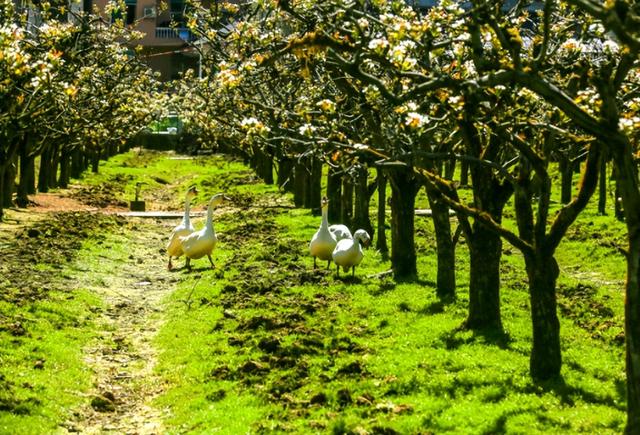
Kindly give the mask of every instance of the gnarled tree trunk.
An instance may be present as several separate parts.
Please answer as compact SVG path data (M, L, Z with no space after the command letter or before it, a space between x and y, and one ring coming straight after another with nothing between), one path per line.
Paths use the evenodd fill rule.
M352 226L354 230L363 229L373 238L374 233L369 214L369 202L370 198L368 184L368 170L366 166L362 165L357 170L357 176L355 190L355 202L353 222Z
M450 221L449 216L449 207L436 195L427 186L426 190L432 212L437 250L437 287L436 289L438 297L442 299L452 299L456 297L455 256L455 246L452 238Z
M532 377L537 380L547 380L559 377L562 364L560 342L560 326L557 314L556 287L556 281L559 274L559 270L556 260L550 252L537 251L535 256L525 256L526 267L528 276L533 330L533 344L530 359L530 372Z
M329 166L327 177L327 188L326 196L329 201L328 208L328 219L330 223L335 223L340 221L341 215L341 194L342 182L337 167Z
M391 208L391 227L392 237L391 260L395 278L400 279L414 278L417 274L417 266L414 236L415 198L420 185L413 175L413 171L409 168L396 168L388 170L387 175L392 187Z
M353 209L353 183L351 178L348 174L344 174L342 181L342 185L341 204L340 206L341 210L340 222L350 228L352 227Z
M384 173L384 171L378 168L377 171L377 186L378 196L377 219L377 229L376 248L384 255L388 253L388 248L385 225L386 219L386 195L387 179Z

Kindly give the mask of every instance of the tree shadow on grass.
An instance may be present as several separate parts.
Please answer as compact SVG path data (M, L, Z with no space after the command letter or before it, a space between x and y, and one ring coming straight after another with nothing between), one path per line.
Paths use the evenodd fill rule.
M525 388L525 393L533 393L539 395L543 393L550 392L557 396L563 405L574 406L577 399L592 404L602 405L622 411L626 410L625 402L618 397L604 393L599 394L579 386L568 384L562 375L555 378L547 380L533 380L532 384Z
M446 349L451 350L457 349L463 345L478 342L484 344L493 345L505 350L511 350L510 344L513 340L509 333L501 329L488 328L477 330L469 330L464 323L456 328L441 335L440 338Z

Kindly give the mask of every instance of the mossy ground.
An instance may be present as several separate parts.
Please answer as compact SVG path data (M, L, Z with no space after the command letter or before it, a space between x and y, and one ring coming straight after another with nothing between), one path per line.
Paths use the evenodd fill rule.
M150 222L143 225L149 259L142 259L137 273L163 277L171 288L161 305L159 329L152 342L158 357L152 377L164 386L151 404L162 411L163 431L170 433L472 433L621 433L625 422L623 323L624 260L617 247L624 246L624 227L610 216L597 216L592 205L577 221L556 254L561 268L558 290L564 364L561 381L535 385L527 375L531 333L526 276L521 255L505 243L502 280L502 311L506 335L480 335L460 329L466 315L468 272L467 251L463 241L457 249L458 299L446 305L437 300L434 287L436 266L432 226L429 218L416 218L419 280L399 283L380 273L390 268L387 260L370 248L354 277L335 277L335 270L314 269L306 247L320 220L308 211L290 208L289 199L274 188L262 185L241 163L219 156L186 161L168 159L165 154L131 152L105 163L99 176L89 175L83 181L87 190L110 183L117 187L108 196L126 201L138 181L146 182L143 193L155 203L177 210L186 185L197 184L202 192L196 202L201 205L214 193L225 191L232 200L216 212L214 224L220 240L213 257L217 267L211 270L206 259L194 262L195 271L159 272L164 265L162 235L168 235L174 222ZM75 305L65 304L73 319L86 318L80 329L64 324L82 337L66 336L53 341L78 344L66 347L80 380L79 386L66 377L62 388L69 392L70 401L54 406L46 394L34 395L41 403L28 402L28 389L18 381L20 371L35 377L39 372L27 362L39 355L26 339L13 344L1 373L28 412L20 414L14 405L0 409L0 422L36 427L29 419L43 418L51 428L88 400L81 392L90 390L90 374L79 357L83 345L96 338L99 319L91 308L106 303L104 295L90 286L74 293ZM87 244L79 253L108 288L114 270L138 259L122 255L135 230L128 224L104 229L114 253L100 270L99 249ZM51 288L36 303L63 305ZM12 341L10 329L0 331L3 349ZM43 380L38 385L44 392L60 388ZM48 271L48 264L37 259L34 269ZM10 326L19 314L9 310ZM427 207L423 191L417 205ZM74 277L74 271L52 273ZM23 309L11 301L10 310ZM47 317L35 310L38 319Z

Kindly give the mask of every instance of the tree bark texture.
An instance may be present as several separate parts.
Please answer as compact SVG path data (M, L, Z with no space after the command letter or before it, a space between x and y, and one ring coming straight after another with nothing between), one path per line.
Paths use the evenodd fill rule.
M395 279L414 278L417 274L416 253L414 235L415 199L419 185L410 168L390 169L387 174L392 187L391 208L391 228L392 236L391 261Z
M625 305L625 324L627 395L627 422L625 430L626 434L640 434L640 188L638 178L637 166L633 159L633 151L629 142L625 142L622 146L613 148L612 152L616 169L616 177L623 204L625 221L627 226L628 236L627 273Z
M60 160L60 146L61 145L57 144L52 147L51 154L51 160L49 174L49 180L48 184L49 188L54 188L58 186L57 179L58 168Z
M35 177L34 158L30 154L31 148L27 141L20 149L20 165L19 182L17 192L16 204L20 207L25 207L29 204L28 195L34 193L35 193Z
M277 183L278 187L283 189L288 192L292 193L294 190L293 186L294 182L293 178L294 170L294 161L290 157L284 156L278 160L278 166Z
M84 158L82 150L78 147L73 150L71 156L71 177L76 179L81 177L82 173L85 169L84 164Z
M38 179L38 191L44 193L49 192L49 187L51 164L51 148L47 146L43 151L40 156L40 161Z
M469 164L467 161L463 160L460 164L460 185L463 186L468 186L469 184L468 180L469 176Z
M386 235L386 195L387 179L384 173L384 171L378 168L377 171L377 188L378 196L377 219L377 230L376 247L380 252L384 254L388 253L388 247Z
M306 192L306 186L307 172L302 162L296 161L294 168L294 184L293 189L294 199L294 203L296 207L304 207L305 203L304 197Z
M574 168L574 164L561 159L559 166L560 171L561 175L561 204L567 204L571 201L572 197L573 178Z
M533 332L533 344L530 359L530 373L534 379L543 381L559 377L561 368L560 326L557 314L556 287L556 281L559 274L559 269L555 258L549 253L538 251L532 256L524 256L528 275Z
M355 189L355 202L353 224L353 230L364 229L373 238L374 233L369 214L369 201L370 199L368 185L368 170L366 166L360 166L357 170L357 175Z
M353 208L353 182L349 174L345 174L342 179L342 188L340 208L341 208L340 217L340 222L350 228L352 228Z
M341 214L341 193L342 183L340 174L338 169L330 165L327 176L327 187L326 196L329 201L328 206L328 219L330 223L340 222Z
M58 179L58 185L62 188L67 188L70 180L71 161L69 152L62 150L60 160L60 173Z
M2 197L0 204L6 208L14 206L13 199L13 195L15 188L15 181L17 170L15 159L11 159L4 168L4 172L0 178L0 182L2 182L2 188L0 189L0 193Z
M468 328L476 330L484 330L488 329L498 331L502 330L500 303L500 265L502 250L502 242L501 237L478 222L474 220L472 234L468 239L470 264L469 312L466 324Z
M600 165L598 201L598 213L601 215L606 215L607 186L608 181L607 176L607 157L605 153L601 157Z
M426 190L432 212L437 251L437 286L436 290L437 294L440 299L452 299L456 297L455 258L455 246L452 238L450 221L449 216L449 207L440 199L427 187Z
M321 215L321 207L320 207L322 195L322 161L315 157L310 157L309 191L308 203L307 207L312 210L313 215Z

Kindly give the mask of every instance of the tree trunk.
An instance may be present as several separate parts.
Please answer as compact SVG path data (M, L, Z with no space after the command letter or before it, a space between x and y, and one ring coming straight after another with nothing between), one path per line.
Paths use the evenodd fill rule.
M502 241L500 236L474 220L472 234L467 235L469 248L470 268L469 297L469 313L466 322L467 327L474 330L485 330L502 331L500 304L500 265L502 245Z
M600 163L599 186L598 209L598 213L601 215L606 215L607 184L608 183L607 174L607 154L603 153L601 157Z
M294 199L294 203L296 207L304 207L304 200L306 185L306 170L301 162L297 161L294 166L294 184L293 189Z
M51 154L51 162L49 174L49 180L48 185L50 188L54 188L58 186L57 179L58 168L60 160L60 146L61 145L57 144L52 147Z
M15 181L17 169L16 164L15 158L12 158L10 162L4 167L4 171L0 180L4 184L0 190L0 194L2 195L2 200L0 201L0 205L6 208L13 207L14 205L13 199L13 195L15 187Z
M386 219L386 195L387 179L383 171L379 167L377 170L377 186L378 196L377 219L377 231L376 248L384 255L388 253L388 248L385 225Z
M627 141L624 146L613 148L613 156L616 169L616 178L623 203L624 215L628 233L627 276L625 302L625 328L627 391L627 420L625 434L640 434L640 189L636 164L633 159L633 150Z
M20 167L19 182L17 192L16 204L22 208L27 207L29 201L28 196L33 191L35 191L35 178L34 157L29 155L31 150L30 144L26 141L20 149Z
M0 164L0 223L3 219L4 215L4 208L6 207L7 193L5 189L6 181L5 179L6 169L4 166Z
M294 182L293 178L294 170L294 164L293 159L284 156L279 159L278 164L277 184L279 188L283 189L288 192L292 193L294 190L293 186Z
M392 187L391 208L391 228L392 236L391 261L395 279L401 279L414 278L417 274L416 254L414 238L415 199L419 184L415 179L411 169L407 168L389 170L388 177Z
M73 150L71 156L71 177L76 179L80 178L84 169L84 165L83 160L84 160L82 150L78 147Z
M368 170L366 166L362 165L357 170L357 175L355 189L355 199L354 216L352 225L354 230L363 229L373 238L374 233L369 214L369 200L370 198L368 188Z
M251 161L251 166L255 171L258 176L262 179L264 183L270 185L274 183L273 176L273 162L272 158L259 147L255 146L253 150L253 155Z
M321 213L322 183L322 161L315 157L310 158L311 171L309 177L309 192L308 205L307 207L311 209L313 215L320 215Z
M615 216L618 221L623 222L624 220L624 211L622 199L621 194L620 183L617 176L617 172L614 165L612 172L612 177L615 181L614 199L614 204Z
M456 298L455 255L455 246L452 239L449 215L449 207L427 188L426 190L432 212L437 251L437 294L440 299L449 300Z
M341 216L340 220L342 224L346 225L347 227L352 228L353 208L353 183L351 177L347 174L344 175L342 181L341 210Z
M572 199L573 180L574 166L573 164L565 160L561 160L559 166L560 171L561 175L561 204L568 204Z
M468 186L469 168L469 164L467 161L463 160L460 164L460 185L463 186Z
M328 219L330 223L335 223L340 221L341 215L341 193L342 181L337 168L330 166L329 167L327 178L327 190L326 195L329 201L328 208Z
M556 288L556 281L559 274L559 269L553 254L539 252L533 256L525 256L525 260L528 277L533 330L533 345L530 360L530 374L536 380L542 381L559 377L561 369L560 325L557 313Z
M71 161L69 151L63 150L61 154L60 163L60 172L58 180L58 185L62 188L67 188L70 179Z
M44 193L48 192L49 188L50 173L51 167L51 148L47 145L40 156L40 162L38 178L38 191Z
M98 150L92 152L91 157L91 168L92 172L97 174L99 172L99 168L100 156L101 155L100 151L96 151Z

